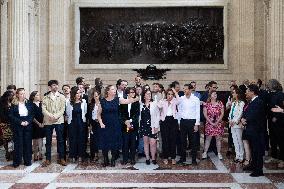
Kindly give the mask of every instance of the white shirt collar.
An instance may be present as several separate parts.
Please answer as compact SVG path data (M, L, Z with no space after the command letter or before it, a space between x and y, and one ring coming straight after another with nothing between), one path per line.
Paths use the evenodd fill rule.
M252 98L251 101L252 102L259 96L256 96Z

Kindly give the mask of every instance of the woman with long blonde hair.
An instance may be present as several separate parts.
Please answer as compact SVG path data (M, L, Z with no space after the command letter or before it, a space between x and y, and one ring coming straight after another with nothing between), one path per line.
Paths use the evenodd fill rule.
M32 155L32 124L34 116L32 104L28 101L26 99L25 89L23 88L18 88L16 92L16 95L12 102L12 105L9 114L13 131L14 150L13 167L17 167L21 164L22 160L23 157L24 160L24 165L29 166L31 165Z

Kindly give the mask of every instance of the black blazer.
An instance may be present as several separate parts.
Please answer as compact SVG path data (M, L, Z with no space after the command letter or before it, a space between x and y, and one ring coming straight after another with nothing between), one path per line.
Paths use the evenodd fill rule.
M19 105L16 105L12 104L12 105L9 112L9 117L12 127L14 127L18 125L21 125L22 120L20 115L19 114ZM27 126L31 126L34 118L34 114L33 103L29 101L26 101L25 104L28 111L28 114L26 119L25 120L30 124Z
M120 105L121 118L122 124L122 131L125 132L126 132L127 128L126 124L125 126L125 121L128 120L132 119L132 123L135 131L137 131L139 126L140 107L140 104L138 101L133 103L132 102L130 111L130 115L129 117L128 108L128 104L124 104Z
M242 117L247 120L245 121L247 122L246 129L247 133L251 134L258 133L263 133L265 130L265 108L262 100L258 97L257 97L251 102L250 102L246 108L244 108L243 116Z

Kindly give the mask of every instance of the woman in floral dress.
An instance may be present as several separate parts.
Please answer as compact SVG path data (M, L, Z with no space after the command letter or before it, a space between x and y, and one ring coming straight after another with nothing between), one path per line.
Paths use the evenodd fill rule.
M224 106L222 102L218 100L217 99L217 94L214 90L209 96L207 103L205 103L203 110L204 116L206 120L205 129L206 140L205 141L204 153L202 155L202 159L206 159L207 157L207 153L212 137L216 137L216 143L218 155L219 160L223 159L221 153L221 144L222 136L224 132L224 128L222 124L222 119L224 115Z

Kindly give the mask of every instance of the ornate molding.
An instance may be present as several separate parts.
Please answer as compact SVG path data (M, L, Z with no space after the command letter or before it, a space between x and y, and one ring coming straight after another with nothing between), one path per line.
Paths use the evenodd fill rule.
M33 9L34 7L34 12L35 16L38 16L39 14L39 12L40 0L31 0L34 2L34 6Z
M271 0L265 0L263 1L264 5L265 16L269 21L269 14L271 7Z
M9 1L7 0L0 0L0 4L1 6L7 3Z

